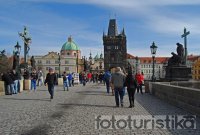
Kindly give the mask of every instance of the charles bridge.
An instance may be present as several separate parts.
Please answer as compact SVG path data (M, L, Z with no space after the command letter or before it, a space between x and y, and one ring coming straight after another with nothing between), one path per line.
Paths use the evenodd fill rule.
M84 87L80 84L70 88L69 91L64 91L61 85L55 87L55 98L50 102L48 90L45 86L38 87L36 92L28 90L24 90L20 93L15 95L0 95L0 135L69 135L97 135L95 134L103 135L107 134L110 135L114 134L123 135L133 134L134 135L164 135L199 135L200 131L199 106L195 108L191 106L199 104L199 94L199 90L191 87L196 85L190 85L190 89L194 90L194 93L188 92L189 88L180 91L180 84L170 84L152 83L149 87L150 93L144 93L143 95L139 93L135 93L135 108L128 108L128 94L125 95L124 103L124 107L116 108L114 97L110 94L106 94L106 87L102 84L97 84L89 83ZM160 128L152 129L131 129L127 128L117 129L103 129L109 125L104 125L104 128L96 128L100 126L96 121L98 116L102 116L101 119L105 116L136 116L144 119L148 116L168 116L166 115L181 116L185 115L188 116L195 116L195 127L192 129L164 129ZM186 102L180 102L184 100Z

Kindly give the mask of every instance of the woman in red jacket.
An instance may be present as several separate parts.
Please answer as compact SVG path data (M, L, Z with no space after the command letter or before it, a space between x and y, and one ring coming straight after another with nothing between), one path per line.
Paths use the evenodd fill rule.
M142 74L140 73L136 73L135 77L137 81L137 86L138 84L137 89L137 93L138 93L140 89L141 94L143 94L142 90L142 86L144 82L144 76L142 72Z

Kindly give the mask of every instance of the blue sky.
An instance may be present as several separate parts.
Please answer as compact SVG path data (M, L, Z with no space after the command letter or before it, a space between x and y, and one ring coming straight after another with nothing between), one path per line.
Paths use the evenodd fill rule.
M127 37L127 41L128 53L139 56L151 56L150 51L150 46L154 40L158 47L157 56L170 56L171 52L176 50L176 43L179 42L183 44L183 40L182 36L184 27L191 32L188 38L188 53L198 55L200 54L200 20L199 16L200 10L200 0L120 0L0 0L0 50L6 49L7 54L11 54L18 40L22 48L22 55L23 53L23 43L21 39L18 35L18 32L23 32L23 25L27 26L32 38L31 50L30 50L29 55L44 55L51 51L60 51L62 46L66 41L71 34L73 39L81 48L82 54L88 56L90 51L95 55L103 50L103 43L102 39L103 31L107 32L109 19L116 18L119 32L120 32L124 26Z

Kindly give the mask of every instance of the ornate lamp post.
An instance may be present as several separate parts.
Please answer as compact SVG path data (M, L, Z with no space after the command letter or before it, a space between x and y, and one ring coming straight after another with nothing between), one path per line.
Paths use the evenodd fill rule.
M61 75L61 69L60 71L61 62L61 57L59 52L58 54L59 58L58 56L59 69L59 75L58 75L60 79Z
M154 42L153 42L151 46L150 47L153 61L153 70L152 81L154 82L156 80L155 75L155 58L156 52L158 47L156 46Z
M21 47L18 42L17 43L14 47L15 48L14 52L13 61L13 69L15 69L18 73L19 67L19 63L20 59L19 55L20 56Z
M76 56L77 56L76 60L77 72L78 74L78 50L76 50Z
M138 56L135 57L136 63L136 72L137 74L138 64Z

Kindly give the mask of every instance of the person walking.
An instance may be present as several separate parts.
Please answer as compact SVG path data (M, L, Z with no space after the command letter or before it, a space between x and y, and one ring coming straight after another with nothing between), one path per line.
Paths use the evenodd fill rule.
M65 88L67 88L67 92L69 89L69 84L68 77L66 73L65 71L63 74L63 87L65 92Z
M120 67L116 67L115 71L116 72L112 74L111 78L111 82L114 88L115 95L116 107L119 107L119 96L120 98L121 107L123 107L123 99L124 93L123 91L125 80L126 79L125 76L121 70L121 69Z
M103 77L106 84L107 94L111 93L110 92L110 88L111 74L109 70L105 72L104 77Z
M48 87L48 90L50 94L50 99L53 99L54 95L54 87L56 83L56 77L55 73L54 73L52 68L49 68L49 72L46 76L45 83L44 81L45 87L47 83Z
M135 107L134 106L134 97L137 86L137 84L136 80L131 71L129 71L125 81L125 85L127 88L129 100L130 105L129 108Z
M31 75L31 91L34 87L34 91L36 91L36 84L38 77L37 73L35 69L33 69Z
M12 79L7 72L3 72L5 73L1 73L2 81L6 82L5 83L5 94L8 95L12 95L14 87L14 83Z
M135 76L135 77L137 81L137 92L138 94L140 90L141 94L143 94L142 90L142 86L144 82L144 75L140 73L137 73Z

